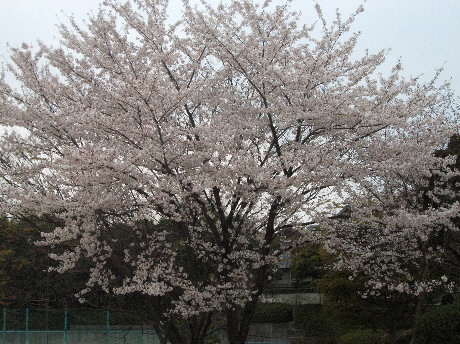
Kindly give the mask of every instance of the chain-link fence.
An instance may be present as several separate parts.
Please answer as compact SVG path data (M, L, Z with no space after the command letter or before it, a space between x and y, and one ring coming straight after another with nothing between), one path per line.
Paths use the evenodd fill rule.
M1 315L2 330L0 343L5 344L160 344L154 330L138 314L124 311L78 310L28 309L9 309L3 308Z

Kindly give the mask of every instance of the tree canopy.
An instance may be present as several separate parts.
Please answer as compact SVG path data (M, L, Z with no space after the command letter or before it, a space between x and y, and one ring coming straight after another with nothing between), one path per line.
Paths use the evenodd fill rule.
M395 200L393 191L403 192L408 184L399 181L424 179L442 170L450 161L432 153L458 128L449 110L450 96L447 85L436 86L436 82L422 83L416 78L403 79L398 63L387 77L375 71L385 60L385 51L352 58L359 34L348 33L360 8L346 20L339 15L330 26L316 6L322 35L318 38L286 5L238 0L214 7L205 3L200 9L184 1L183 17L172 24L167 15L167 0L108 1L82 27L73 20L59 26L61 40L56 48L38 42L38 51L26 44L13 50L8 70L22 86L16 89L3 78L0 82L0 125L27 130L25 135L12 130L3 134L0 143L1 157L0 211L10 214L52 214L63 222L54 232L43 234L43 244L56 248L52 257L59 262L58 271L71 270L81 258L93 260L87 284L89 289L99 284L104 290L117 293L143 293L155 297L174 296L164 314L192 318L217 311L225 313L230 344L244 343L253 311L267 281L274 275L280 254L297 242L320 240L332 248L331 237L311 228L326 229L344 203L360 211L359 217L375 219L376 212ZM422 230L422 218L431 223L449 220L459 209L456 204L424 213L423 218L407 211L398 216L381 210L378 220L384 223L421 223L412 230ZM207 270L205 278L196 279L184 266L177 247L187 247ZM115 228L128 232L121 259L132 268L122 276L106 262L119 250L121 239L113 235ZM176 224L172 230L145 231L144 221L156 222L164 218ZM192 336L195 342L203 341L202 329ZM344 234L347 239L358 233L355 228ZM170 240L172 233L180 233L176 242ZM316 222L320 227L305 227Z

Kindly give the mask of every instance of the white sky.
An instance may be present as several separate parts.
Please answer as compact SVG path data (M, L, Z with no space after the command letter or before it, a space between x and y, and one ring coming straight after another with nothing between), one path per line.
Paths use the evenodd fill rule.
M445 67L441 79L452 79L452 87L458 97L460 93L460 27L459 23L460 7L460 0L368 0L365 6L365 12L361 13L354 25L355 31L362 31L362 36L358 47L361 52L367 49L374 53L384 48L392 48L387 60L393 65L401 57L404 73L411 76L423 74L426 81L433 76L436 68ZM66 22L66 15L73 15L77 18L84 18L89 11L96 10L101 0L0 0L0 62L4 63L9 55L7 45L18 46L23 42L32 43L39 39L50 44L57 35L56 23L60 21ZM339 8L344 16L352 12L363 1L359 0L318 0L326 17L332 19L335 14L335 8ZM303 11L305 20L309 24L316 20L313 0L294 0L294 9ZM172 11L177 16L180 0L170 0ZM211 3L218 0L209 0Z

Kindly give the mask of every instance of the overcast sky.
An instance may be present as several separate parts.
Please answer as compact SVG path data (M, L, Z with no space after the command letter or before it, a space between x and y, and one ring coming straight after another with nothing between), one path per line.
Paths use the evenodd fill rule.
M387 60L394 65L400 56L406 75L413 76L423 74L426 81L433 76L436 68L444 67L442 79L452 79L452 87L458 97L460 93L460 25L458 25L460 13L460 0L368 0L365 6L365 12L361 13L354 25L355 31L361 31L362 35L358 48L362 53L366 48L375 53L384 48L392 48ZM32 43L38 39L50 44L57 36L56 24L60 21L67 22L66 15L73 15L78 19L84 18L88 12L96 10L101 0L0 0L0 61L4 62L9 55L7 45L18 46L23 42ZM351 13L363 1L359 0L318 0L326 17L332 20L336 7L345 15ZM314 2L310 0L294 0L294 9L303 11L303 20L309 23L315 22ZM180 0L170 0L173 15L178 15L175 11L180 5Z

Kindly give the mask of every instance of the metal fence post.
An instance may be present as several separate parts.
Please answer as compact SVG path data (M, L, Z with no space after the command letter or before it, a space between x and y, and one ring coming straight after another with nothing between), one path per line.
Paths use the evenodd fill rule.
M7 309L5 308L3 308L3 335L2 333L3 339L3 344L6 344L6 334L7 318Z
M109 344L110 342L109 338L110 324L110 312L111 311L107 310L106 315L106 344Z
M68 325L68 313L67 308L64 313L64 343L67 344L68 342L68 335L67 331Z
M26 330L25 328L26 332L26 344L29 344L29 308L26 308Z

